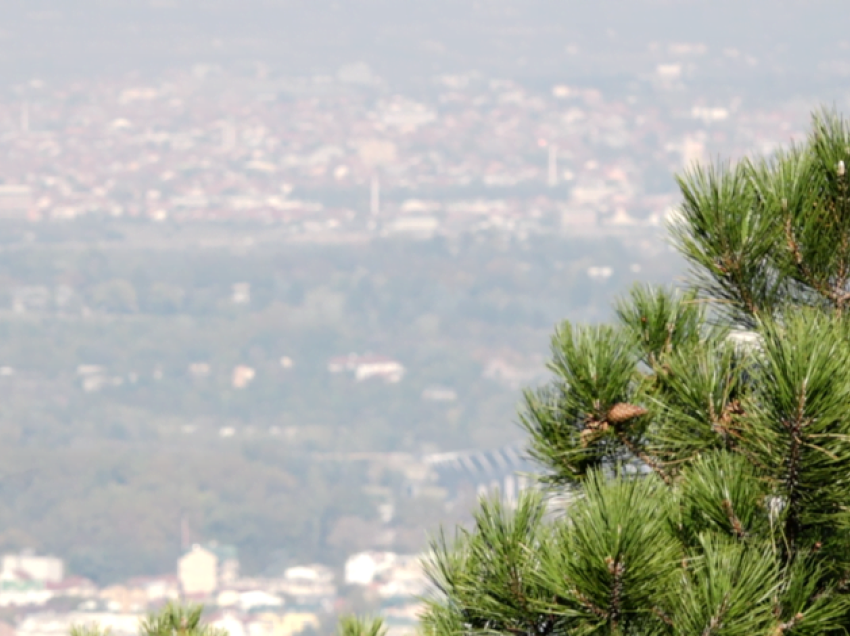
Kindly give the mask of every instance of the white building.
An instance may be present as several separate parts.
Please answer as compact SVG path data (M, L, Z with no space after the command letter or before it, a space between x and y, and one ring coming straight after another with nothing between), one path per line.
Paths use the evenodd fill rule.
M64 564L61 559L49 556L38 556L31 552L23 552L19 554L7 554L2 556L2 567L0 567L0 576L7 578L24 576L32 580L47 583L56 583L62 581L64 577Z
M354 372L355 380L361 381L373 378L379 378L389 383L396 383L401 380L405 372L404 367L398 362L392 359L382 356L365 356L360 358Z
M244 389L253 381L256 376L256 370L245 365L238 365L233 369L231 381L233 387L237 389Z
M378 378L388 383L397 383L402 379L405 373L405 367L397 361L389 357L377 355L363 355L349 354L351 355L332 358L328 363L328 371L332 373L341 373L347 371L351 373L358 382L374 378Z
M348 558L345 565L345 583L353 585L370 585L382 574L391 568L398 556L391 552L384 552L368 551L355 554Z
M337 594L334 571L326 566L317 564L291 567L285 570L283 579L279 584L279 591L299 602L308 603L312 600L332 598Z
M178 560L177 568L180 586L184 594L211 594L222 587L232 584L238 577L239 564L234 547L215 543L211 543L203 546L196 544Z
M257 590L240 591L236 590L225 590L219 593L216 598L216 604L220 607L239 607L240 611L249 612L258 609L282 607L285 602L278 596L266 591L257 589Z
M287 568L284 573L284 578L288 581L308 581L318 583L332 583L334 579L334 574L332 569L327 566L320 564L296 566Z

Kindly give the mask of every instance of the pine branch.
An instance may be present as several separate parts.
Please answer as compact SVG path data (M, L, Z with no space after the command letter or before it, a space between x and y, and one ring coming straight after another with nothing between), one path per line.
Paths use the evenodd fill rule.
M659 462L648 454L639 446L633 442L625 432L619 431L618 438L622 443L633 455L639 459L657 474L663 480L665 484L670 485L673 483L672 477L665 471Z
M623 576L625 572L625 564L608 556L607 562L609 571L613 579L611 589L610 607L608 614L613 630L617 630L621 616L621 597L623 593Z
M441 597L429 601L424 622L428 636L484 635L623 634L738 636L850 633L850 324L845 318L850 301L850 124L825 112L815 116L809 140L764 160L696 169L678 179L682 193L681 216L670 230L691 268L690 289L683 292L637 287L617 307L617 327L577 327L564 322L552 337L551 384L527 393L520 419L530 436L529 453L544 465L550 485L568 485L578 496L551 518L525 499L514 511L484 500L472 528L451 545L435 545L429 573ZM753 330L752 347L728 342L730 331ZM633 458L651 469L636 476L615 468Z
M740 520L735 513L732 502L728 499L724 499L722 503L723 507L727 514L730 523L736 536L740 539L746 538L747 534Z
M796 626L798 622L804 618L804 616L802 613L798 613L790 620L786 622L779 624L774 632L774 636L780 636L786 632L792 629Z
M723 601L711 617L708 623L701 633L701 636L710 636L723 626L722 622L723 618L727 611L729 597L728 594L724 597Z

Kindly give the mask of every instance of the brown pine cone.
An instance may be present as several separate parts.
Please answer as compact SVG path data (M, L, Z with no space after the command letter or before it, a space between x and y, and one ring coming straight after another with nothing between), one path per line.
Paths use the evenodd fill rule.
M647 409L637 405L626 403L619 403L612 406L609 410L606 416L606 420L612 424L619 424L646 414L648 412Z

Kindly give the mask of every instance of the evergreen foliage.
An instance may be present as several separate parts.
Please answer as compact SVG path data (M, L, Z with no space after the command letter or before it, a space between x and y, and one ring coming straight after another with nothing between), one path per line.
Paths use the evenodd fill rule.
M339 623L338 632L338 636L385 636L387 630L382 619L378 618L348 616L342 618Z
M201 620L203 611L203 605L182 605L170 602L157 612L152 613L140 623L139 636L227 636L227 632L202 624Z
M779 636L850 633L850 320L850 174L850 125L834 112L816 112L808 140L764 160L693 168L679 178L683 203L671 227L673 242L692 266L684 289L637 288L616 306L616 322L605 326L559 325L552 339L551 383L526 393L519 420L529 436L529 452L543 468L540 491L523 493L514 506L483 499L472 526L435 539L425 567L435 589L421 621L427 634L555 634Z
M183 605L178 603L170 602L159 610L151 613L139 623L139 636L227 636L227 632L202 623L203 605ZM73 626L70 632L70 636L108 636L113 633L108 629L96 624Z

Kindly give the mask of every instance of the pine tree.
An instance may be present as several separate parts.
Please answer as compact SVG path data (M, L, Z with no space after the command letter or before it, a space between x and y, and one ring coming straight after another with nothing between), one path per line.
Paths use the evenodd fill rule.
M671 228L672 240L691 267L682 289L637 288L617 304L614 324L602 326L559 325L552 339L551 380L544 388L526 392L519 419L528 435L528 452L542 466L541 489L524 493L510 509L495 499L482 500L471 528L435 538L425 568L436 590L422 618L423 631L434 636L483 633L540 636L555 634L779 636L850 633L850 174L850 125L834 112L816 112L808 140L765 159L694 168L678 178L683 201Z
M382 619L373 617L367 617L347 616L340 619L337 632L339 636L385 636L387 629Z
M186 605L174 602L170 602L140 621L138 632L140 636L228 636L227 631L202 624L203 606L190 604ZM95 623L93 624L73 626L70 631L70 636L110 636L112 631Z
M178 603L170 602L159 610L151 613L139 623L139 636L227 636L227 631L211 627L202 623L203 605L182 605Z

